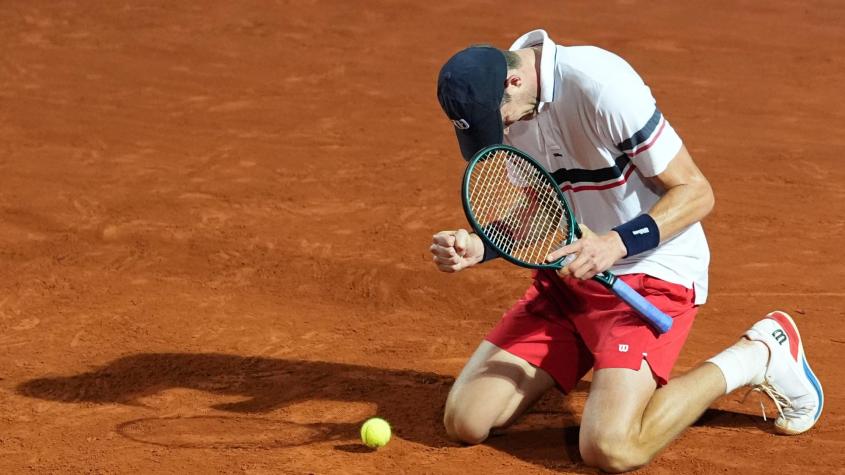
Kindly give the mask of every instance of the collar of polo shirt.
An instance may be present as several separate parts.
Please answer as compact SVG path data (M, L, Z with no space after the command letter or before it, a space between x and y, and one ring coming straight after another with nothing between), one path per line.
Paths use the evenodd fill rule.
M537 29L524 34L513 43L510 48L511 51L538 46L541 46L539 89L540 87L540 102L538 105L538 112L543 110L548 103L552 102L556 94L556 90L557 86L554 71L556 61L557 45L550 39L546 31L541 29Z

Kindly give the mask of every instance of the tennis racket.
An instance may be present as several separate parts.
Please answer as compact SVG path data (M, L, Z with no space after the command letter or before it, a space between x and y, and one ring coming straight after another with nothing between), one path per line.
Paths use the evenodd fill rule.
M548 263L544 258L551 252L580 238L582 233L561 190L550 174L535 160L516 148L504 145L494 145L478 152L470 161L464 176L462 188L463 207L470 224L481 239L507 260L519 266L537 269L559 269L570 263L575 256L570 255ZM671 328L672 319L611 272L606 271L593 277L597 281L617 295L634 309L658 332L664 333Z

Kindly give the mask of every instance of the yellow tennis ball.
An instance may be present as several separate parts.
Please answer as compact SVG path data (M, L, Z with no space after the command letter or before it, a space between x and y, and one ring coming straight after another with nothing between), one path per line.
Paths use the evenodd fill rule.
M361 438L363 443L367 446L373 448L381 447L387 444L391 437L391 428L389 424L385 419L377 418L371 418L364 422L361 428Z

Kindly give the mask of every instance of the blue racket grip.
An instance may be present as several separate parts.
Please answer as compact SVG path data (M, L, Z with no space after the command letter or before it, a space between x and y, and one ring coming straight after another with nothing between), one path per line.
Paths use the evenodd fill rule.
M673 322L671 318L652 304L640 294L623 281L617 278L612 285L611 290L624 301L641 314L650 325L660 333L666 333L671 327Z

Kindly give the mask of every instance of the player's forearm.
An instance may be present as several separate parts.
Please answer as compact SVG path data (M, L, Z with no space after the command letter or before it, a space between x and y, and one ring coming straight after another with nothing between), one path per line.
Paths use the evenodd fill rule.
M689 226L704 219L710 212L714 205L714 197L711 187L702 175L701 179L675 186L669 189L652 208L648 213L657 224L660 231L661 242L672 237Z

